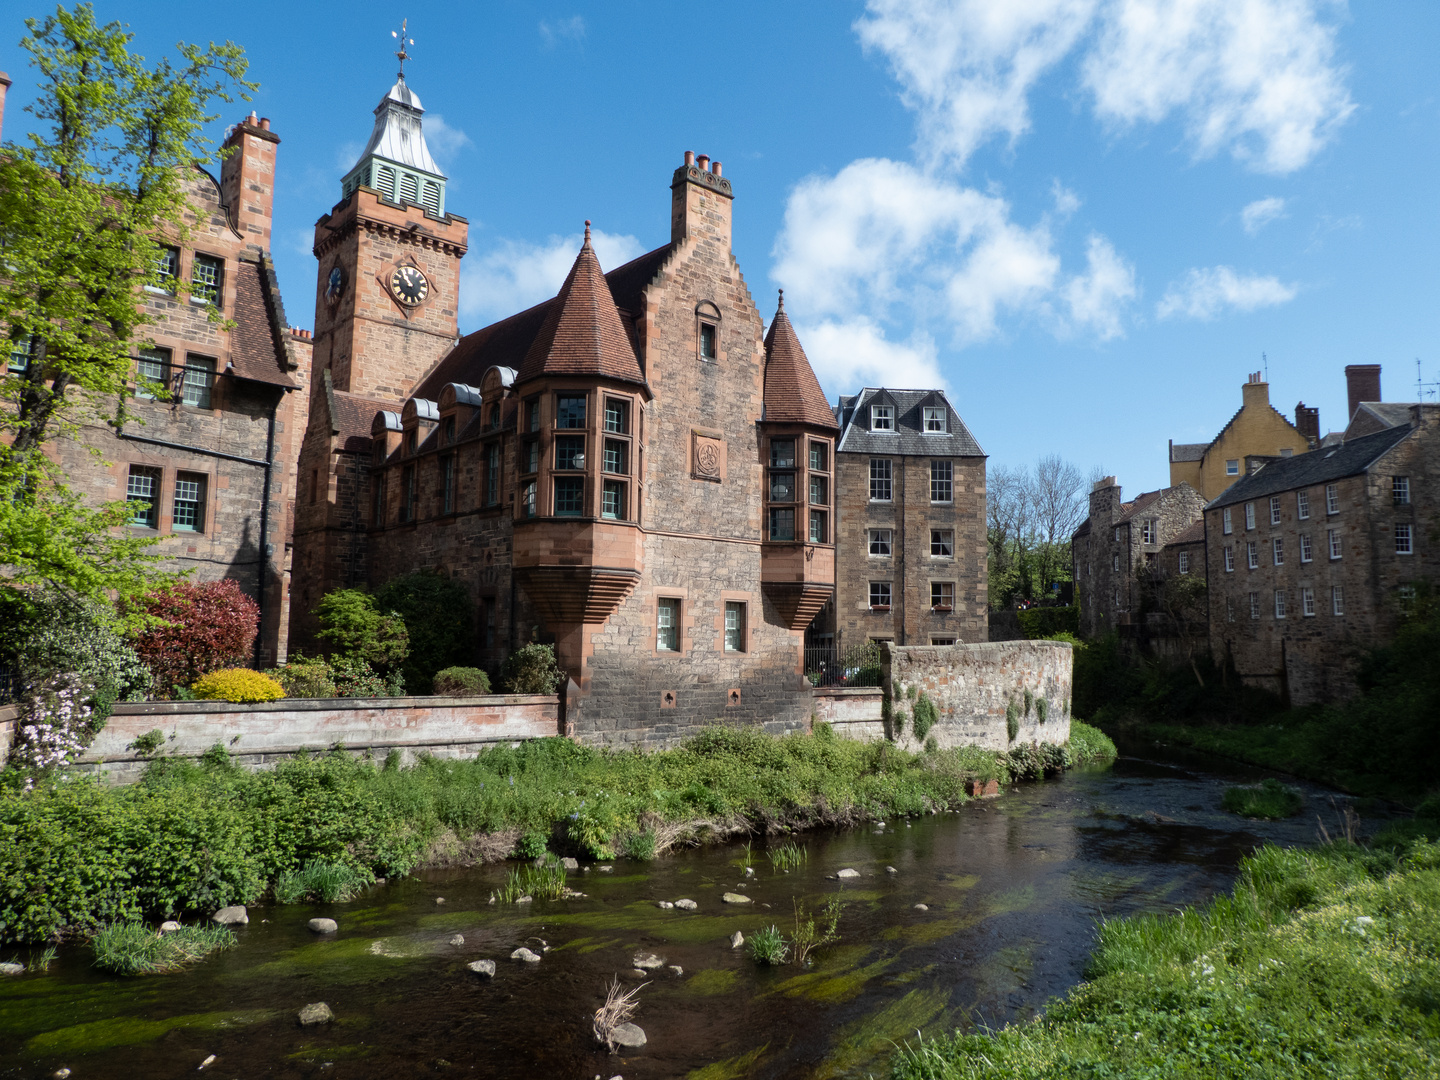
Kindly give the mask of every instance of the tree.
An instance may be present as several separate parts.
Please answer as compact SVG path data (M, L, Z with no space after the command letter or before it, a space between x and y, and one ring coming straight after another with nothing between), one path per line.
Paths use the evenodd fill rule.
M1029 477L1030 503L1038 542L1035 546L1038 584L1043 591L1051 582L1068 575L1069 555L1068 541L1087 514L1081 475L1077 468L1053 453L1039 459Z
M431 570L417 570L387 582L376 591L375 600L378 609L400 615L408 632L409 652L404 662L405 686L412 694L428 693L435 673L443 669L472 661L475 649L474 608L468 590L460 583Z
M1027 469L998 466L988 471L986 479L987 501L987 538L990 562L990 596L992 605L1004 609L1021 585L1022 568L1027 550L1027 541L1030 530L1030 508Z

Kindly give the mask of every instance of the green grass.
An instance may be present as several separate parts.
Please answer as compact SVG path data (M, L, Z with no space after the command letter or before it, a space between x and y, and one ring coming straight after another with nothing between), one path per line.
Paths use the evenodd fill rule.
M566 891L566 871L564 865L552 856L548 856L542 865L521 867L508 872L506 882L496 893L496 898L502 903L511 903L527 895L535 900L551 900L563 898Z
M1114 760L1119 755L1115 743L1103 732L1087 723L1071 718L1069 747L1074 764L1089 764Z
M767 854L774 870L781 871L797 868L808 860L808 850L793 842L787 842L767 850Z
M339 862L316 861L308 863L298 871L280 873L273 887L275 900L282 904L294 904L306 901L333 902L348 901L375 882L374 874L365 869Z
M779 928L773 924L755 931L747 941L746 945L753 960L758 964L770 966L779 966L785 963L789 954L789 946Z
M122 975L160 974L172 972L199 961L214 951L231 948L236 944L236 935L225 926L190 926L162 935L155 930L140 923L114 924L99 931L91 940L95 966Z
M1188 1077L1291 1080L1304 1076L1386 1078L1433 1076L1440 1072L1440 846L1421 840L1402 855L1370 851L1343 842L1312 850L1262 849L1244 862L1234 894L1171 915L1141 916L1103 924L1086 982L1052 1004L1044 1018L988 1034L964 1033L905 1045L892 1060L893 1080L976 1080L1055 1077L1136 1078Z
M1268 778L1258 785L1228 787L1222 795L1222 809L1243 817L1276 820L1292 816L1299 812L1304 803L1300 793L1273 778Z

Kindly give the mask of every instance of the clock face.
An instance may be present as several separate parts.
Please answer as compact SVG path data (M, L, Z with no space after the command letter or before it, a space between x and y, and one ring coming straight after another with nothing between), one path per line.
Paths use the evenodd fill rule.
M332 304L337 301L343 291L345 280L344 270L337 265L331 271L327 280L327 286L324 294L327 301Z
M416 267L407 265L399 267L392 273L389 284L393 294L401 303L411 306L418 305L428 297L430 284L423 273Z

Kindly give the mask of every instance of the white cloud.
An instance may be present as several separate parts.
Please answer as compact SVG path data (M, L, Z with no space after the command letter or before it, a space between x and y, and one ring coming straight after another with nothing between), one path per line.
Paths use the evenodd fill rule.
M437 159L448 160L462 149L474 145L469 136L461 129L448 126L440 113L426 114L423 120L423 132L427 144Z
M1345 86L1345 70L1335 64L1335 28L1320 21L1318 8L1334 6L1322 0L1109 0L1096 43L1084 61L1084 83L1094 93L1096 112L1103 118L1123 124L1157 123L1173 113L1182 115L1197 157L1208 157L1224 149L1263 172L1286 174L1308 164L1355 108Z
M569 18L554 20L542 20L538 27L545 48L553 48L561 42L569 42L578 43L586 37L586 26L584 18L578 14Z
M905 343L890 342L880 327L864 316L799 324L796 329L819 380L831 393L852 392L861 385L924 388L945 388L946 384L939 368L936 346L927 336L917 332Z
M1087 273L1071 278L1060 291L1075 326L1090 329L1101 340L1110 340L1124 335L1121 319L1124 307L1139 295L1133 266L1117 253L1111 243L1104 237L1092 233L1088 240Z
M1267 223L1285 215L1286 202L1283 198L1269 197L1264 199L1254 201L1246 205L1241 212L1242 226L1247 234L1255 236Z
M1159 319L1178 317L1208 320L1227 310L1247 312L1288 302L1298 294L1298 286L1283 283L1273 276L1239 275L1227 265L1210 268L1196 268L1189 270L1183 281L1171 284L1157 306L1156 313Z
M571 269L583 242L581 233L552 237L542 244L507 239L477 258L472 256L463 262L460 295L461 317L483 325L526 309L555 295ZM603 268L608 271L643 254L645 250L635 236L610 234L592 230L592 244Z
M357 141L348 141L341 144L336 148L334 160L336 166L344 175L357 164L361 153L364 148L365 144Z
M1064 186L1059 180L1052 180L1052 195L1057 215L1063 218L1073 215L1082 206L1082 201L1077 194Z

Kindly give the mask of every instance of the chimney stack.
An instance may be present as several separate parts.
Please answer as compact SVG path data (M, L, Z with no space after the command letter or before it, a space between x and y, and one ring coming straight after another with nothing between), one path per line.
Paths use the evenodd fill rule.
M1307 408L1302 401L1297 404L1295 411L1295 426L1310 444L1312 448L1318 445L1320 436L1319 427L1318 408Z
M1264 380L1261 371L1249 374L1247 382L1242 388L1242 407L1264 409L1269 408L1268 385Z
M1381 364L1348 365L1345 369L1347 387L1348 409L1347 424L1353 417L1361 402L1382 402L1380 380Z
M686 150L683 164L675 170L672 179L672 244L688 238L717 240L729 252L731 239L733 189L730 180L724 177L720 161L712 163L708 154L695 154Z
M221 196L233 228L240 233L252 250L266 252L270 251L277 147L280 140L269 129L268 119L261 120L253 112L233 128L224 144L229 153L221 164Z

